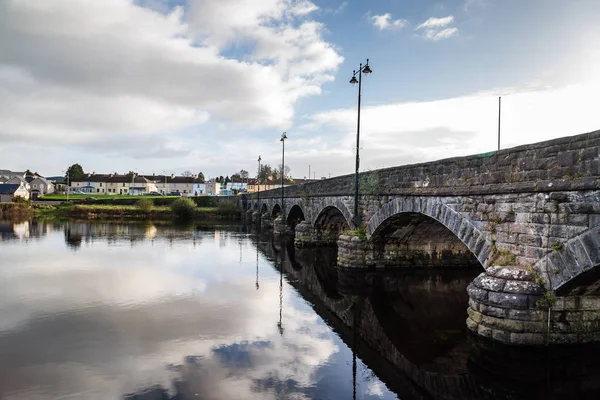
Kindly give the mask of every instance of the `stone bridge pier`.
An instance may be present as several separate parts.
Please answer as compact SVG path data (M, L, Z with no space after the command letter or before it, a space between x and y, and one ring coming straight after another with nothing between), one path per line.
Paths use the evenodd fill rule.
M468 286L469 304L465 306L467 327L475 334L505 343L535 345L547 343L576 343L600 341L600 131L479 155L384 169L360 174L359 201L363 226L353 226L353 176L349 175L286 188L283 205L280 190L272 190L249 196L248 203L265 229L273 227L276 233L294 233L297 247L335 245L338 250L337 265L341 268L386 269L393 268L478 268L483 272Z

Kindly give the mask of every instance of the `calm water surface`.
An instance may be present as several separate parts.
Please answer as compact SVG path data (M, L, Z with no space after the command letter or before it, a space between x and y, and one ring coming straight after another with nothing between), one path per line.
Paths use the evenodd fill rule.
M403 271L396 273L353 273L335 270L335 249L295 250L291 244L248 232L240 226L175 226L146 224L58 223L27 222L19 224L0 221L0 399L334 399L487 398L597 398L600 393L600 354L596 348L520 350L487 344L465 335L466 285L479 271Z

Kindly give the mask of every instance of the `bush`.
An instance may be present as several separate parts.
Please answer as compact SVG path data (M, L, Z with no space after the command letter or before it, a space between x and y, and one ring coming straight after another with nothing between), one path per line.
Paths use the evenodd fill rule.
M240 207L239 209L238 205L233 202L229 201L220 201L217 206L218 211L222 213L235 213L240 212Z
M152 199L146 198L141 198L143 199L139 199L136 203L137 208L143 212L145 213L149 213L152 209L154 204Z
M211 196L197 196L192 198L195 203L198 207L214 207L215 205L215 198Z
M23 197L19 196L14 196L13 201L14 203L18 204L22 204L31 205L32 203L32 201Z
M196 208L196 203L192 200L188 198L178 198L171 204L170 208L176 219L182 219L191 218Z

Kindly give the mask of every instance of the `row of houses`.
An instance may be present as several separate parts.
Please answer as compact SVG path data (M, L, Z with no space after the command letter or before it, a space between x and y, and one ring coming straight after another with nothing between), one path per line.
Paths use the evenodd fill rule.
M113 174L88 174L84 178L70 181L69 184L71 191L93 194L134 195L142 195L150 193L157 193L164 194L177 193L183 196L220 195L220 184L216 182L206 182L198 177L170 176L150 176L134 175L136 176Z
M263 191L281 187L281 181L273 181L259 182L255 179L251 179L235 182L220 183L213 180L206 181L198 176L155 175L149 176L138 175L134 176L114 174L88 174L82 179L72 180L69 184L71 191L93 194L136 195L141 195L151 193L168 194L177 193L183 196L199 196L208 195L212 196L225 195L233 195L239 193L252 193L259 190ZM284 186L302 183L306 180L285 180Z
M15 197L21 197L34 200L46 194L55 192L55 185L46 178L34 173L26 172L15 172L8 170L0 170L0 202L13 202Z
M241 181L222 183L211 180L207 181L197 176L154 175L150 176L140 175L102 174L87 174L81 179L76 179L65 181L62 177L46 178L30 172L15 172L7 170L0 170L0 202L13 201L15 196L34 200L46 194L57 192L82 193L102 195L106 194L117 195L142 195L151 193L160 194L172 194L176 193L182 196L204 196L233 195L239 193L251 193L279 188L282 186L281 181L259 181L255 179L248 179ZM296 180L288 179L283 182L283 186L287 186L306 182L307 180L300 179Z

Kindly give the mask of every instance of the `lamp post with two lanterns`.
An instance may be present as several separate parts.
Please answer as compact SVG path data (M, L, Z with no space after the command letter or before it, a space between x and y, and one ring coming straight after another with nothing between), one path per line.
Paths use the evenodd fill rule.
M359 167L360 161L359 154L360 132L360 122L361 100L362 76L363 72L366 75L373 73L369 65L369 61L367 58L365 65L361 63L358 70L354 70L350 82L353 86L358 82L358 112L357 125L356 148L355 175L354 212L354 216L353 220L356 228L359 228L361 224L361 218L359 210Z

